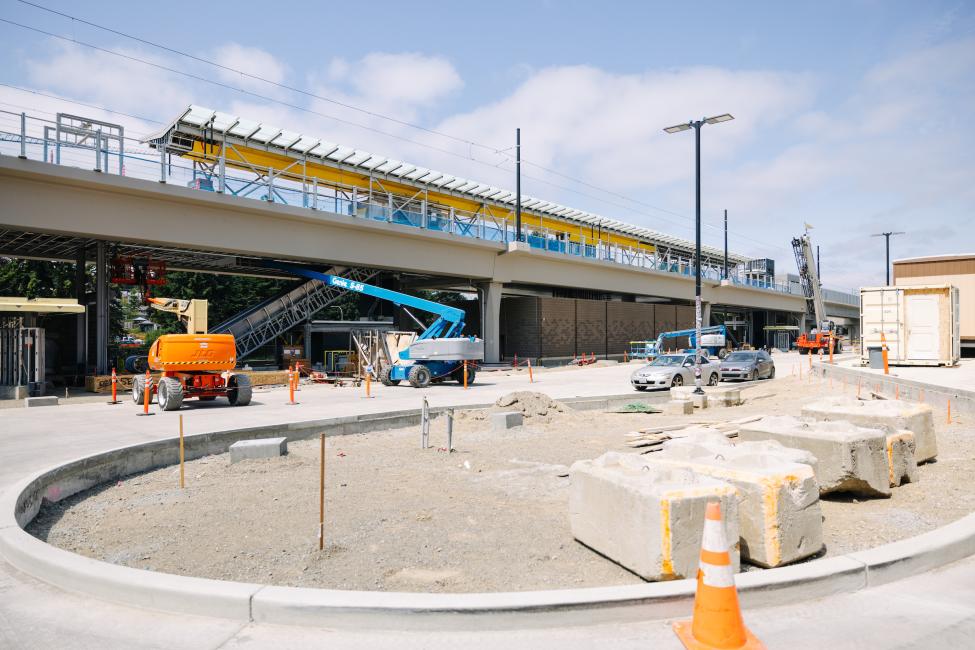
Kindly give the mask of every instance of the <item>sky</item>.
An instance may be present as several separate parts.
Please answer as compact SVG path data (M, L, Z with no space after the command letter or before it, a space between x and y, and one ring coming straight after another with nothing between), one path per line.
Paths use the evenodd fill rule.
M522 128L523 193L690 239L694 236L694 133L665 134L664 126L729 112L736 119L702 129L702 238L705 245L723 246L723 210L728 210L730 249L748 256L775 258L777 273L796 272L790 242L810 223L813 243L820 246L822 278L827 287L847 290L884 283L883 231L905 231L892 239L892 259L975 251L975 2L895 1L697 3L692 11L679 3L535 1L371 3L166 2L0 1L0 110L48 116L61 110L123 124L130 134L152 133L193 103L505 188L515 187L513 143L516 126ZM0 129L12 130L12 115L0 113Z

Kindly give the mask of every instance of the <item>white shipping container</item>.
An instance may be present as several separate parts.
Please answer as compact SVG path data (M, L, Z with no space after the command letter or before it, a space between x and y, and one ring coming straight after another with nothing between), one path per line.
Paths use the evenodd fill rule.
M882 346L882 332L888 347L888 361L890 365L955 365L960 357L960 309L958 288L950 285L923 285L861 288L861 359L868 362L868 348Z

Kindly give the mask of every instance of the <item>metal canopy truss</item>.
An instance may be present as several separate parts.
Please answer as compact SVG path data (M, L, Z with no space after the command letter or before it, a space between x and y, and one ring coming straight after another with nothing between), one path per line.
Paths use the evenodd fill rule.
M181 249L126 243L112 244L111 250L113 254L128 257L146 257L166 262L167 269L231 274L278 278L292 278L288 274L272 269L249 265L247 260L234 255L185 248ZM0 229L0 256L28 259L73 262L77 261L80 248L87 250L86 261L95 262L96 239Z
M287 331L311 319L320 311L345 294L345 290L327 284L319 280L310 280L267 301L211 329L212 333L231 333L235 337L238 358L243 359ZM341 267L334 267L328 272L358 282L367 282L379 274L379 270Z
M196 161L213 189L240 195L264 186L263 199L287 202L281 189L275 189L274 184L284 182L287 189L300 189L302 205L370 218L441 230L502 241L513 241L514 192L443 173L191 104L173 123L143 140L155 147ZM528 219L525 224L531 247L666 270L690 267L695 245L691 241L531 197L522 196L523 219L530 216L538 220L537 226ZM712 247L703 247L705 271L719 277L724 252ZM226 176L226 166L254 173L256 178L236 181ZM733 263L748 261L747 257L732 253L728 259Z

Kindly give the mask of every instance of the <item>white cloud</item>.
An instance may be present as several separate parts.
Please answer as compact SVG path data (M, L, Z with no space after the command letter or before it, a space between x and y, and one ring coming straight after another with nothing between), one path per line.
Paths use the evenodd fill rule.
M229 43L217 47L214 53L214 61L223 66L241 71L264 80L279 84L285 81L288 67L271 54L264 50L235 43ZM239 87L257 91L266 94L273 91L273 87L256 79L224 69L217 69L219 77L225 81Z
M173 114L190 103L193 95L186 83L175 75L133 60L63 42L55 42L49 56L26 61L25 67L32 86L108 107L117 110L145 115L151 117ZM137 50L118 48L115 52L161 65L169 64L168 60Z
M351 63L342 59L333 60L328 67L329 80L333 83L342 84L350 90L350 94L372 105L394 107L399 103L405 104L407 108L428 106L462 87L463 83L457 71L449 61L441 57L433 57L415 53L371 53L359 60Z

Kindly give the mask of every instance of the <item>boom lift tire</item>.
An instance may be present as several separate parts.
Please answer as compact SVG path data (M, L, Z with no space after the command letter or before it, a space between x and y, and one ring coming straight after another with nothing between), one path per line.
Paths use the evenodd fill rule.
M164 411L174 411L179 409L182 405L184 394L183 387L178 379L170 377L164 377L159 380L157 401L160 408Z
M146 386L145 377L141 375L138 375L133 378L132 393L134 403L140 406L144 404L145 390ZM151 405L152 401L152 393L150 393L149 402Z
M424 388L429 386L432 377L429 369L425 365L415 364L410 370L408 376L408 380L411 385L416 388Z
M234 406L246 406L251 402L252 394L252 388L250 379L247 375L239 374L233 374L228 377L227 384L228 388L227 395L229 403Z
M391 378L391 366L385 366L380 372L379 378L381 383L385 386L395 386L399 384L401 380L395 380Z
M460 384L463 385L464 381L464 370L462 362L451 374L450 376ZM467 381L468 385L473 384L475 376L475 370L472 366L468 366L467 371Z
M728 356L729 352L726 348L722 348L718 350L718 354L717 355L720 360L723 360Z

